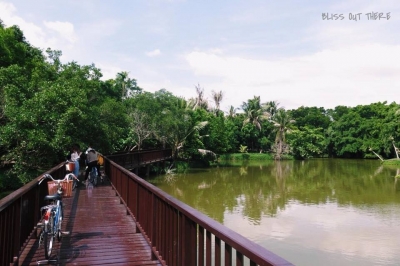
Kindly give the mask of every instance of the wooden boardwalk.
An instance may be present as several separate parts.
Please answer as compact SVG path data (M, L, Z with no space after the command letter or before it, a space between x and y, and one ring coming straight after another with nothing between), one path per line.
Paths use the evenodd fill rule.
M63 236L61 242L54 241L57 244L53 248L52 259L58 262L46 264L49 265L161 265L161 263L152 256L151 249L144 237L137 229L136 225L132 217L128 215L124 206L115 194L110 185L100 185L94 188L87 188L82 184L78 189L74 191L72 197L64 199L64 212L63 231L67 231L71 234ZM44 260L44 246L38 247L38 239L31 239L24 250L20 260L19 265L38 265L38 261Z

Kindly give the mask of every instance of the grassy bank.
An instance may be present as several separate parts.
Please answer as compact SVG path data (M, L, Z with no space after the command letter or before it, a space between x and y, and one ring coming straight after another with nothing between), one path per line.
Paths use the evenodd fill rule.
M219 161L257 161L274 160L274 156L272 154L262 153L233 153L231 154L224 154L219 156ZM292 158L294 157L287 155L286 155L282 157L285 160L289 159L290 160L294 159Z
M384 165L389 165L400 166L400 159L395 158L393 159L384 160L382 163Z

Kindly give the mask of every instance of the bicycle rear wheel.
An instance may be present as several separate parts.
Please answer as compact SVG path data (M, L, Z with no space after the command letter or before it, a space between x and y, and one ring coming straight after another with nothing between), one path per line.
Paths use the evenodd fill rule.
M93 167L90 173L89 178L89 182L94 186L98 185L97 184L97 176L95 167Z
M43 243L44 243L45 258L48 259L51 257L52 250L53 246L54 234L54 216L53 211L49 218L49 222L44 227Z

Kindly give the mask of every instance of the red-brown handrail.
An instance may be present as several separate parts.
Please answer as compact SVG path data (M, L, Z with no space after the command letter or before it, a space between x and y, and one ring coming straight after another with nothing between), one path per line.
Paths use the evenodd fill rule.
M172 158L172 149L164 149L162 150L143 150L132 152L119 153L106 156L111 160L127 169L131 169L147 164L167 159Z
M38 185L39 176L29 183L0 200L0 265L10 265L17 264L20 252L31 235L39 219L39 206L44 205L44 196L48 194L47 187L46 185ZM46 172L58 179L63 177L66 173L64 163L60 163L60 164Z
M213 260L215 265L243 265L248 261L250 265L292 265L291 263L242 236L171 196L122 167L106 157L105 164L105 169L117 194L135 220L139 229L144 235L158 257L166 265L212 265Z
M126 205L127 211L136 221L139 229L153 248L153 254L167 265L212 265L211 261L215 261L215 265L242 265L248 261L250 265L293 265L287 261L229 229L189 206L181 202L112 161L113 157L105 157L105 171L122 202ZM37 186L38 178L4 198L0 200L0 265L14 265L18 263L19 256L39 220L39 207L44 204L43 199L47 192L47 186ZM143 163L151 161L158 161L171 157L171 149L162 151L142 152L140 156L136 158ZM63 162L46 172L57 178L61 178L66 174ZM132 160L136 156L128 155L128 159L119 158L126 161Z
M34 180L0 200L0 265L14 265L18 264L18 260L21 252L28 241L39 220L39 208L44 205L44 196L48 194L47 187L45 184L38 186L38 176ZM154 161L168 159L170 158L171 150L167 149L165 150L152 150L129 153L124 155L126 158L120 158L124 160L132 158L137 158L139 163L145 164ZM55 179L60 179L65 176L66 170L63 162L43 174L47 173L52 175ZM115 157L112 154L111 158ZM120 155L115 155L116 158Z

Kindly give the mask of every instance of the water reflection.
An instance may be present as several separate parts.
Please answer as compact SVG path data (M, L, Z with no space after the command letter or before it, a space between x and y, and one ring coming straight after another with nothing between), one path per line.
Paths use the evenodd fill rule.
M166 182L163 176L150 181L168 193L250 239L258 243L297 265L397 265L400 260L400 250L398 238L400 234L400 186L395 177L399 169L380 166L379 161L323 159L323 160L268 162L261 164L242 164L235 166L227 165L209 169L197 169L183 175L175 175L172 181Z

